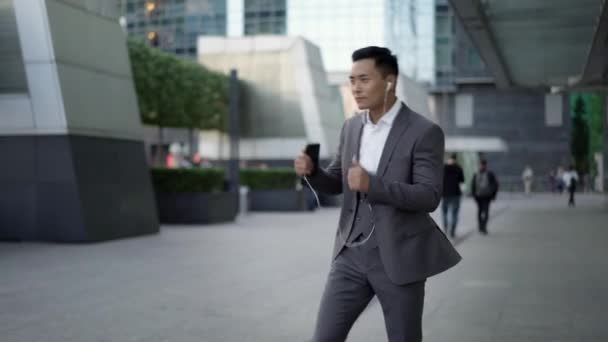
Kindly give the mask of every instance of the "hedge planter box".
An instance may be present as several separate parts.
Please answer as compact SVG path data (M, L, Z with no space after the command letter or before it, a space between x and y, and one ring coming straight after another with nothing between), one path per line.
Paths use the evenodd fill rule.
M297 176L292 168L273 168L269 169L245 169L241 170L240 175L241 185L249 187L248 198L248 210L253 211L298 211L307 210L306 199L306 194L304 191L296 190Z
M238 212L238 194L233 192L220 192L216 193L157 193L156 196L160 223L189 224L201 224L234 221Z
M248 198L250 211L302 211L307 210L305 194L303 191L291 190L250 190Z
M193 169L152 169L152 175L156 196L159 219L161 223L200 224L233 221L238 213L238 192L223 192L225 176L225 172L220 169Z

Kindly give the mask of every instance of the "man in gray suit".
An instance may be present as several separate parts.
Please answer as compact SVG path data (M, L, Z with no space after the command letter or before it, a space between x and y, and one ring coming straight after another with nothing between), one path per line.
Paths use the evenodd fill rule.
M365 112L349 119L343 124L338 151L326 169L316 167L304 152L293 162L296 173L306 179L315 190L330 194L343 194L343 203L336 235L331 268L321 302L313 342L332 342L345 341L351 327L373 297L377 296L383 311L388 339L392 342L416 342L422 340L422 317L426 279L457 264L462 259L429 215L438 205L442 196L444 136L440 127L410 109L394 96L398 73L397 58L386 48L368 47L353 52L353 63L350 78L353 95L358 105Z

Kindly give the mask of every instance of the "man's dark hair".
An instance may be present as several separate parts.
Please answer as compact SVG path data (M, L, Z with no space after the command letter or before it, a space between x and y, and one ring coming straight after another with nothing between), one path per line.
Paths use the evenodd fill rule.
M481 165L486 166L487 166L487 160L485 159L481 159L480 162Z
M364 47L353 52L352 57L352 61L355 62L364 59L373 59L375 62L375 67L378 68L383 76L392 75L398 76L399 72L397 58L396 56L392 54L390 50L386 48L374 46Z

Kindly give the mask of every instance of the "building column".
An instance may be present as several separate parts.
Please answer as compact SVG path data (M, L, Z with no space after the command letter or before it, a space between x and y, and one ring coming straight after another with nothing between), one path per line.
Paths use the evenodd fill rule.
M7 0L8 5L0 9L0 18L14 18L1 24L13 27L11 40L17 48L11 52L23 67L14 77L14 82L25 79L24 86L0 89L0 153L4 165L0 174L0 240L76 242L91 242L159 232L154 196L144 150L143 135L124 34L116 18L109 14L106 1L69 2L60 0ZM7 53L0 49L0 58Z

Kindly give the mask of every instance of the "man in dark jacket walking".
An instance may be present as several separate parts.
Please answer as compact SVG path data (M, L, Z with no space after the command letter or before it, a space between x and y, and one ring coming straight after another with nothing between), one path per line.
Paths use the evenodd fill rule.
M480 162L479 171L474 176L471 183L471 195L474 197L478 207L478 214L479 232L484 235L487 235L487 224L489 217L490 204L496 197L499 186L498 182L494 173L487 168L487 161L483 159Z
M457 163L456 155L452 154L444 167L444 175L442 203L443 225L446 234L453 238L455 237L455 233L458 222L460 205L462 193L460 185L464 182L464 176L462 168Z

